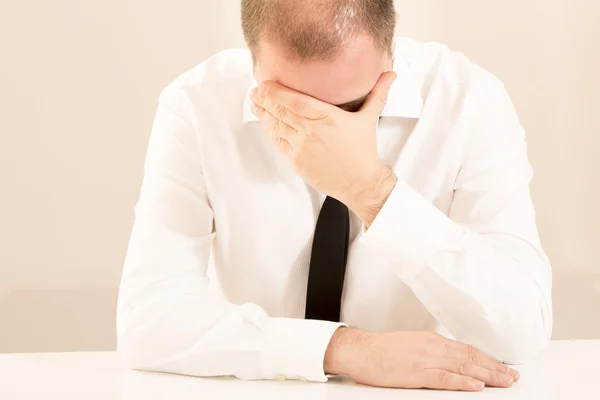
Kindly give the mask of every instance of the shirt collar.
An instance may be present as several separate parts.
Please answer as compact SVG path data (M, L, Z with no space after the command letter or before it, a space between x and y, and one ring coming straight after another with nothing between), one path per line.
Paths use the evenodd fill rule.
M394 64L394 71L397 74L397 78L390 88L386 104L381 114L381 117L394 117L418 119L421 115L424 103L419 85L416 78L408 65L401 52L396 52L396 60Z
M396 60L394 64L394 71L398 75L389 92L387 102L381 114L381 117L389 117L412 118L416 119L420 118L423 106L423 100L420 89L408 65L401 52L396 52ZM257 81L252 73L250 87L244 99L243 110L243 124L259 121L257 117L252 113L251 108L252 102L249 96L250 90L257 86Z

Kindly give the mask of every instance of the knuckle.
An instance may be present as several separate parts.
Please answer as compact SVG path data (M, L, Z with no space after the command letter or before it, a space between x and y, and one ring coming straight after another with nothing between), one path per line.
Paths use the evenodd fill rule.
M257 104L262 105L266 104L265 103L266 95L263 93L259 93L258 96L257 100Z
M499 372L492 372L491 375L492 379L497 382L501 382L503 379L502 374Z
M270 92L270 88L271 90L269 83L266 81L262 83L259 88L259 93L264 97L266 97Z
M257 103L260 105L264 104L265 101L267 96L268 95L270 90L268 82L264 82L259 85L258 89L257 98Z
M468 363L464 361L457 361L457 366L456 364L457 372L461 375L466 375L467 370L468 366Z
M275 121L273 123L273 132L277 135L278 135L282 132L283 128L283 123L281 120L277 119L275 119Z
M266 95L264 91L259 91L257 95L257 99L256 103L259 105L264 105L266 97Z
M468 361L473 364L478 365L480 361L479 352L471 345L467 345L467 349Z
M476 355L473 354L468 356L468 362L474 365L480 365L480 361L477 355Z
M278 103L276 103L274 107L276 117L280 118L284 118L285 117L287 113L287 109L282 104Z
M437 375L438 382L443 385L448 384L451 378L451 375L446 371L439 371Z
M506 365L501 363L497 363L497 371L501 373L508 374L509 370L507 366Z

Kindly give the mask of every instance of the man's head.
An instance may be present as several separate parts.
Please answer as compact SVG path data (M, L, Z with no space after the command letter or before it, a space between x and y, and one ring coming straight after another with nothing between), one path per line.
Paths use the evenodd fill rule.
M242 0L242 24L245 37L254 59L255 73L258 81L272 80L328 103L345 106L343 108L353 111L360 107L360 102L371 90L382 73L392 69L393 40L396 21L393 0Z

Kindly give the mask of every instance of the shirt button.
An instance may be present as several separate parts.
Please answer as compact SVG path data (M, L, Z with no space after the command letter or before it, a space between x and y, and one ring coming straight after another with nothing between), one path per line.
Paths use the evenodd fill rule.
M286 380L286 376L282 374L278 374L276 377L277 380L280 381L284 381Z
M435 311L434 316L437 319L439 319L441 315L441 309L440 311L439 309Z

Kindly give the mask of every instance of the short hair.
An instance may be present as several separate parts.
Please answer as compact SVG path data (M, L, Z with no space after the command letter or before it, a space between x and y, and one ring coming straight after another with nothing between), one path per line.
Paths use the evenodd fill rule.
M360 34L369 34L380 49L391 54L396 22L395 10L393 0L242 0L241 7L242 28L246 42L254 58L257 54L260 40L268 40L279 44L289 51L289 56L302 62L310 60L330 61L340 52L346 42Z

